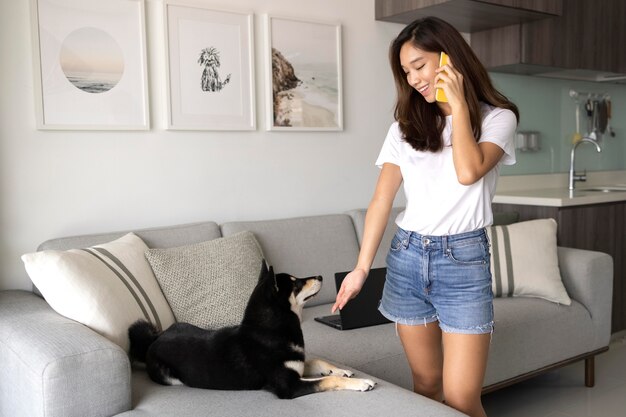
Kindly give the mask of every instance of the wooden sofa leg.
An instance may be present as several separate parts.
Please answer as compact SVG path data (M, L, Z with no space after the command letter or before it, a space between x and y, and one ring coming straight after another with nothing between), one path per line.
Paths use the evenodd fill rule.
M586 358L585 359L585 386L588 387L594 387L595 383L595 356L591 356Z

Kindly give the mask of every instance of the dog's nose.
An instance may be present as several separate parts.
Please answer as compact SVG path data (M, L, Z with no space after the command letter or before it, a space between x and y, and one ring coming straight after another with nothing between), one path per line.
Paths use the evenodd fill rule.
M315 278L319 281L323 281L323 277L322 276L318 276Z

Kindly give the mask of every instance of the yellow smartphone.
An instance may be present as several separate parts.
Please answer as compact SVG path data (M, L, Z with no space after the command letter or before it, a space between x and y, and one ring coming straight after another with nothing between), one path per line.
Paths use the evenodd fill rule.
M443 89L441 88L436 88L436 101L441 102L448 102L447 98ZM444 52L441 52L440 57L439 63L439 67L443 66L447 64L449 59L448 55ZM438 81L441 82L443 81Z

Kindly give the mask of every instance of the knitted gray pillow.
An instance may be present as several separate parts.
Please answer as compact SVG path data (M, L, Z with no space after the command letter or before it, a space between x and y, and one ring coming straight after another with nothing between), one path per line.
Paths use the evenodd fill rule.
M257 282L261 269L263 255L259 245L252 232L246 231L231 236L186 246L164 249L149 249L146 253L146 257L174 314L177 321L190 323L203 328L214 328L240 324L247 302Z

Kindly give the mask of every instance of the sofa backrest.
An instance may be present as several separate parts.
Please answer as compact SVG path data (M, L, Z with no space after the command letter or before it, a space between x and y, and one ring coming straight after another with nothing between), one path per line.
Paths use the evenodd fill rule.
M275 220L230 222L221 225L222 236L228 236L243 231L251 231L257 239L269 264L273 266L276 272L284 272L300 277L319 275L323 277L324 283L319 294L308 302L307 306L312 306L335 301L336 293L334 276L336 272L348 271L354 268L358 257L359 247L355 230L351 217L346 214L334 214L336 215L313 216Z
M121 237L130 232L132 232L139 236L146 244L150 248L167 248L181 246L205 241L221 237L220 229L217 223L213 222L203 222L199 223L145 229L114 232L57 238L45 241L37 249L38 251L47 250L66 250L83 248L106 243ZM33 292L41 297L42 293L33 284Z
M169 248L197 243L245 231L251 231L260 243L265 257L277 272L285 272L302 277L320 274L324 279L324 284L319 295L312 299L307 305L311 306L333 302L336 296L334 276L336 272L348 271L354 268L357 260L364 227L366 209L356 209L343 214L338 214L258 221L227 222L219 226L215 221L137 230L131 230L136 234L151 248ZM122 236L131 231L115 232L58 238L44 241L37 250L64 250L82 248L109 242ZM386 255L393 237L397 228L394 221L401 208L393 208L387 227L372 267L384 267Z
M130 232L133 232L143 240L149 248L167 248L187 245L201 242L221 237L220 229L217 223L213 222L203 222L199 223L135 230L85 235L52 239L44 242L40 245L37 250L62 250L77 249L106 243L121 237Z
M392 240L397 230L397 225L395 224L395 220L399 213L403 211L404 207L394 207L390 214L384 234L372 265L372 268L379 268L386 267L386 257L390 247ZM348 212L352 219L357 235L359 246L361 245L363 236L365 221L367 209L356 209Z

